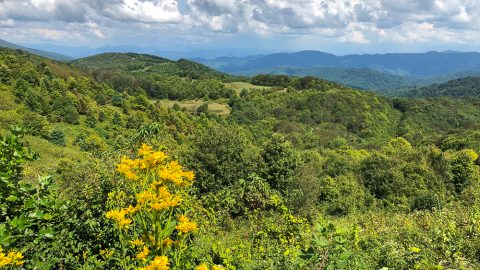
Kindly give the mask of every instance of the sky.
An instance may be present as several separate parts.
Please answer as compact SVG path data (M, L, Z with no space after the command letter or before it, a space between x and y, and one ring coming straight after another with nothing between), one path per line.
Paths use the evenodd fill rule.
M163 50L185 50L228 48L248 48L279 51L320 50L338 54L400 52L424 52L434 50L480 51L480 0L0 0L0 38L20 44L54 44L68 46L85 46L94 47L123 45L153 47Z

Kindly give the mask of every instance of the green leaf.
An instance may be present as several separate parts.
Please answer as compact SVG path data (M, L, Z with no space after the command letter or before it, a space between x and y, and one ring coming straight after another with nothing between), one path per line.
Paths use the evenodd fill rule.
M18 200L18 197L12 195L6 198L8 199L5 200L12 202L14 202Z
M10 225L14 228L19 229L17 230L22 230L24 229L26 224L27 224L28 220L25 216L18 216L20 217L16 217L11 221Z

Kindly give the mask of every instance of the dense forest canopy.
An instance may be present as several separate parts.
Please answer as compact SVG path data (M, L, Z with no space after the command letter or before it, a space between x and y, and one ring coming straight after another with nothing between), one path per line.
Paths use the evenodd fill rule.
M311 77L261 75L250 78L232 77L187 60L171 61L163 58L134 54L104 54L64 64L19 51L0 48L0 267L35 269L474 269L480 268L479 216L480 168L480 99L476 97L460 99L445 97L422 99L387 97ZM213 106L224 106L228 113L215 113ZM194 110L185 106L193 102L202 104ZM471 91L468 83L463 90Z
M397 94L407 97L423 98L434 97L452 97L456 98L465 97L480 97L480 77L476 76L466 76L468 77L448 81L448 82L441 84L434 84L430 86L422 87L418 87L411 89L405 89Z

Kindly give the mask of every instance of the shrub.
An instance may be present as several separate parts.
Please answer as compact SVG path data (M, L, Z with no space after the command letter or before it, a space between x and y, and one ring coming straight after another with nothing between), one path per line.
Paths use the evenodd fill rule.
M66 138L65 134L62 130L58 129L53 129L50 133L47 139L51 142L57 145L62 146L66 146Z

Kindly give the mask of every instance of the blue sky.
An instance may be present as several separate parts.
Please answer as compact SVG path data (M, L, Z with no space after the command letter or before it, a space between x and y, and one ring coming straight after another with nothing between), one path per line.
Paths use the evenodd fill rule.
M109 45L127 45L153 47L163 50L190 50L212 48L251 48L278 51L294 51L308 49L321 50L338 54L388 52L422 52L432 50L480 51L480 0L261 0L0 0L0 38L23 44L50 44L97 47Z

